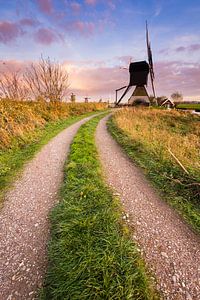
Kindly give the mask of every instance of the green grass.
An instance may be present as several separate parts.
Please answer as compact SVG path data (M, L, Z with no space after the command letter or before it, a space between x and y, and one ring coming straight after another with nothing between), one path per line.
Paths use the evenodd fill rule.
M61 192L61 201L53 210L51 214L51 239L49 247L49 265L46 282L41 298L44 299L77 300L79 299L84 300L111 299L115 300L130 299L158 299L150 287L147 276L145 274L143 263L139 256L136 245L132 242L129 236L127 227L121 223L121 209L119 205L119 201L113 197L110 191L103 181L101 169L95 144L94 135L95 129L102 115L93 119L81 127L71 146L71 150L69 158L65 168L65 177Z
M88 113L80 116L72 117L67 118L67 119L49 123L43 128L37 129L23 137L20 145L19 138L17 141L13 140L12 148L4 151L0 151L0 203L1 203L6 190L9 188L22 168L25 162L32 158L36 152L52 138L64 129L69 126L83 118L90 115L94 114L94 112Z
M161 197L164 199L178 211L182 216L196 231L200 232L200 185L196 178L194 178L189 174L184 173L180 167L173 164L166 160L160 160L140 142L131 139L131 137L118 127L113 117L108 122L108 129L112 135L114 139L118 142L129 157L141 167L143 168L144 172L161 194Z
M178 109L184 109L195 110L200 111L200 104L191 104L193 103L189 104L185 103L187 104L182 103L184 104L179 104L175 107Z

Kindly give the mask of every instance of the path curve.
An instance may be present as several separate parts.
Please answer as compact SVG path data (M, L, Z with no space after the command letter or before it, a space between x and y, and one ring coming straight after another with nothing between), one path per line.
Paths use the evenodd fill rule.
M145 260L157 279L157 287L163 295L163 299L176 300L195 300L200 299L200 239L181 219L173 209L163 201L159 197L153 188L145 178L141 170L132 163L129 159L122 151L118 144L115 142L107 131L106 126L107 117L101 120L97 128L96 137L96 142L107 182L119 195L125 210L128 214L129 224L134 227L133 234L133 239L137 241Z
M0 300L21 300L36 299L38 290L41 287L47 264L47 244L49 236L49 229L48 214L58 199L58 191L63 178L63 166L72 140L80 126L87 121L95 116L93 115L78 122L64 130L54 138L37 154L33 160L26 165L22 176L14 185L11 191L7 193L4 206L0 213Z

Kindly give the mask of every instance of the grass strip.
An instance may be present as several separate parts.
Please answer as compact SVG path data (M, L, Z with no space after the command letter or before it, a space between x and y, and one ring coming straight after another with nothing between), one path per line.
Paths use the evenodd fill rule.
M192 104L194 103L190 104L185 103L181 104L176 105L177 110L178 109L182 109L195 110L200 112L200 104Z
M2 200L6 190L9 188L22 168L25 162L32 158L37 151L38 151L54 137L60 132L71 125L80 120L98 112L93 112L91 113L83 114L79 116L70 117L66 119L48 123L45 127L37 129L30 133L26 134L23 139L22 144L17 143L17 146L12 147L12 148L5 151L0 151L0 204Z
M88 122L80 128L72 144L69 158L65 168L65 177L61 192L61 201L53 210L51 214L51 234L52 236L49 248L49 267L45 286L41 298L46 299L84 300L107 299L158 299L154 293L148 281L148 277L145 275L143 263L139 256L137 247L130 239L127 228L121 223L121 209L119 205L119 201L113 197L110 191L103 181L99 159L95 145L94 134L97 125L102 115Z
M108 129L112 136L119 144L128 156L142 168L155 187L157 188L161 195L162 199L164 199L178 211L182 216L196 231L200 232L200 217L199 194L199 185L195 183L193 185L194 179L186 174L178 167L168 161L156 158L154 154L145 147L142 143L132 139L125 131L118 127L114 116L108 120ZM185 184L179 184L183 182Z

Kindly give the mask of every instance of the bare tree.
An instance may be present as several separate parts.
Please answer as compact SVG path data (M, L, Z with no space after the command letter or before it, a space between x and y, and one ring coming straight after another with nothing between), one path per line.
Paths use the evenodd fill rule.
M26 83L30 90L32 95L35 99L42 98L47 101L61 101L66 96L69 85L68 82L68 74L62 67L59 63L50 61L50 58L44 59L42 56L39 62L31 65L26 71L24 75L24 80L25 78Z
M7 98L13 100L27 100L29 91L28 90L27 86L25 84L22 76L21 76L19 71L15 72L6 72L0 75L0 98Z
M173 101L182 101L183 100L183 96L182 93L181 93L177 91L173 93L172 93L171 97Z

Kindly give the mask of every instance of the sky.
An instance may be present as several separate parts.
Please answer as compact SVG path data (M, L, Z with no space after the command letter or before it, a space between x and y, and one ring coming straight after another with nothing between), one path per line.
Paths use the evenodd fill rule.
M100 99L113 101L116 89L128 84L129 72L122 67L128 67L130 61L146 60L147 56L145 36L145 22L148 21L149 30L154 62L156 94L160 96L164 95L168 97L175 91L181 92L186 100L200 100L200 0L194 0L77 0L73 1L65 0L0 0L0 71L23 70L32 62L37 61L42 55L60 63L69 75L69 96L72 91L80 102L86 97L96 101ZM150 95L152 93L150 81L147 88Z

